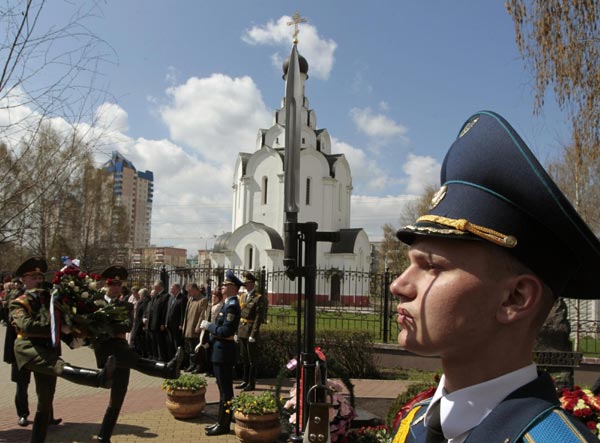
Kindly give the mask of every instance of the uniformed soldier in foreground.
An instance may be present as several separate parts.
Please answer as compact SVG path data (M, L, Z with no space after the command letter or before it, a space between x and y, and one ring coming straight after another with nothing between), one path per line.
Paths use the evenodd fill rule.
M517 133L503 118L493 112L479 112L466 122L444 160L441 173L442 186L432 201L430 210L414 223L399 230L396 236L410 246L410 265L389 287L398 298L399 345L419 355L440 355L444 374L433 397L412 409L400 424L393 443L412 442L488 443L493 442L598 442L583 424L560 409L555 388L548 374L538 373L532 359L532 352L538 333L557 297L589 299L599 296L597 273L600 268L600 243L542 167Z
M16 330L12 325L12 320L7 313L8 321L4 346L4 362L11 364L11 380L16 384L15 403L18 419L18 425L22 427L28 426L29 422L28 418L30 414L29 408L28 391L31 378L31 371L25 367L19 369L15 358L14 349L14 345L17 335ZM25 275L19 275L10 282L12 287L8 294L5 295L7 304L11 301L22 295L28 289L33 289L40 286L43 282L44 276L36 272L25 272ZM57 425L61 423L62 419L54 417L52 409L49 425ZM20 266L16 273L21 274L26 267ZM40 268L41 272L47 270Z
M181 364L183 359L183 352L180 347L177 351L175 357L168 363L143 358L130 347L126 339L126 333L130 331L133 323L133 305L129 302L120 300L121 289L128 276L127 270L121 266L111 266L101 274L106 290L99 306L106 306L112 303L127 310L127 319L115 323L111 325L113 332L111 337L90 337L96 358L98 367L104 367L109 355L114 355L116 359L116 368L108 406L105 413L97 439L102 442L109 443L128 389L131 368L148 375L163 378L179 378Z
M11 319L16 329L17 335L14 346L16 363L19 369L26 368L33 371L36 385L36 392L38 399L37 409L32 428L31 442L39 443L45 441L47 429L52 412L52 404L56 386L56 376L75 383L96 387L110 388L112 384L112 376L115 369L115 362L113 356L108 357L106 365L102 371L81 368L72 366L61 359L58 346L53 346L51 336L51 328L49 311L50 299L50 294L47 289L35 288L27 291L10 302L9 306ZM42 282L44 273L47 268L47 263L43 258L33 257L22 264L17 273L25 278L35 276Z
M267 307L268 300L261 294L256 291L256 277L251 273L246 270L243 274L245 287L247 291L241 298L240 302L241 312L241 318L237 333L243 367L244 378L241 384L236 386L244 391L251 391L255 389L256 373L256 356L257 342L260 337L260 326L266 321Z
M229 269L222 284L222 291L225 302L213 324L206 320L202 321L200 327L210 332L210 339L212 346L211 360L213 364L213 368L220 395L218 422L204 430L207 435L220 435L229 433L232 416L231 401L234 395L233 388L233 369L237 359L237 351L234 336L238 328L240 320L240 310L239 301L237 296L239 288L244 284Z

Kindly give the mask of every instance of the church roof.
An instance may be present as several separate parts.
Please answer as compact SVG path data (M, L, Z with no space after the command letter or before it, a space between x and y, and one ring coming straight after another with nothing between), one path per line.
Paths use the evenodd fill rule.
M218 252L223 252L227 250L227 242L231 236L232 235L231 231L226 233L222 234L215 240L214 248L213 246L213 252L220 253Z
M252 226L255 230L264 232L268 235L271 245L271 249L283 250L284 246L283 239L275 229L266 225L262 223L252 221L246 224Z
M353 253L356 240L362 228L353 228L349 229L340 229L340 240L337 242L333 242L330 251L332 254Z

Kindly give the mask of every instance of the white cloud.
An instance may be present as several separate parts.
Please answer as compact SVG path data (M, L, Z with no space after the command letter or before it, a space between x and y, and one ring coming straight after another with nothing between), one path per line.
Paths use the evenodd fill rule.
M102 128L112 131L125 133L129 130L128 121L128 114L119 106L112 103L104 103L98 107L96 111L96 125Z
M386 140L398 137L407 140L405 136L408 131L406 127L395 122L388 117L382 114L376 114L368 107L366 108L355 108L351 109L350 114L359 131L360 131L372 138L382 139ZM381 107L385 110L386 105L382 102Z
M327 80L332 70L335 59L334 54L338 44L333 40L321 38L315 26L305 22L299 26L299 37L298 49L301 55L305 57L309 64L309 76ZM283 16L276 21L269 21L266 25L253 27L245 32L241 39L247 43L254 45L266 45L279 47L283 52L273 54L272 59L273 63L277 68L281 68L283 61L287 58L292 46L293 27L287 25L293 19L288 16Z
M167 125L173 141L186 144L197 152L208 162L232 164L240 151L254 152L257 130L270 124L272 118L263 101L262 96L253 80L249 77L233 78L220 74L214 74L210 77L204 78L191 77L185 84L168 88L166 92L170 102L160 109L160 116Z
M349 144L332 137L332 152L344 154L349 164L352 175L354 187L359 190L369 191L374 192L381 191L396 181L387 175L378 165L374 158L370 158L368 154L364 151Z
M387 223L393 226L399 226L400 222L400 217L403 212L406 205L415 200L416 196L407 194L408 195L401 195L377 197L362 195L353 195L351 201L352 206L351 219L351 227L362 227L367 233L371 241L378 241L382 239L383 235L383 225Z
M407 160L403 166L403 169L407 176L406 192L410 194L423 194L425 190L428 186L435 186L439 185L440 163L432 157L428 156L418 156L410 153Z

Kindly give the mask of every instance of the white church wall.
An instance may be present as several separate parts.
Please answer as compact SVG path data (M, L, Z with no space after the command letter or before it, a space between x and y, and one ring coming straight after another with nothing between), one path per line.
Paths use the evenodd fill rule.
M249 160L247 165L246 172L248 176L252 177L252 186L255 191L252 196L252 210L248 221L253 221L262 223L273 228L282 234L284 213L283 202L283 188L281 185L279 176L283 173L283 166L281 158L277 152L271 149L264 148L259 151L255 152ZM267 185L266 196L264 187L265 181Z

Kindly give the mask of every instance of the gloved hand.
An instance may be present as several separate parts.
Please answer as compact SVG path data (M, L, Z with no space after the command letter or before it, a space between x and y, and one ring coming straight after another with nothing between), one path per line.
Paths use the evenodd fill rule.
M207 329L209 322L206 320L202 320L202 321L200 325L200 329Z
M256 340L251 336L250 336L248 340L250 344L251 343L255 343Z
M238 338L237 334L235 335L234 336L234 342L237 343L238 343Z
M194 349L195 354L196 353L199 352L200 349L203 345L200 343L198 343Z

